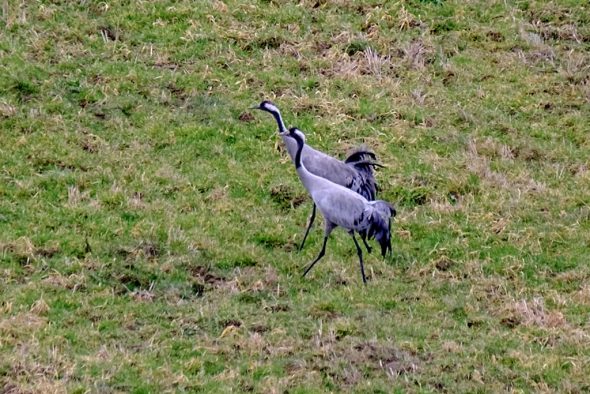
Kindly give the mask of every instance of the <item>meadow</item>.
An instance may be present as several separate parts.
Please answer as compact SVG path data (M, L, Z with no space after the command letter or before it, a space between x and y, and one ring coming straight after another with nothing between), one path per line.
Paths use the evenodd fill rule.
M0 393L173 392L590 392L590 8L585 1L471 1L286 0L35 1L9 0L0 3ZM393 255L382 259L377 251L365 256L368 284L361 282L354 244L342 229L333 232L325 257L305 279L300 275L322 246L321 220L317 220L303 251L296 252L312 205L278 137L276 125L268 114L249 109L265 98L277 103L287 123L305 130L309 144L340 159L362 142L375 151L383 166L376 174L381 189L379 197L395 204L399 213L393 224Z

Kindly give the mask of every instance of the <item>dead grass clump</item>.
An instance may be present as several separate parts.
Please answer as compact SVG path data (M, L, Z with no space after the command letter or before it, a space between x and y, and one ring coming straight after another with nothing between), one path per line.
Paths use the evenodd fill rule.
M37 313L31 311L17 314L8 318L5 318L0 321L0 336L5 340L9 338L18 338L25 334L36 332L44 327L47 323L47 319L43 316L41 316Z
M562 56L558 70L559 74L568 80L569 82L577 84L582 83L586 83L590 78L590 57L585 53L581 53L572 49L564 56Z
M330 59L331 67L319 71L323 74L329 77L336 76L345 79L349 79L360 74L358 71L359 67L358 63L352 60L347 56L342 55L337 59Z
M468 142L467 162L467 169L491 183L506 188L510 185L506 177L502 174L491 170L489 160L488 158L479 154L477 143L473 140Z
M522 25L519 30L520 37L530 49L514 48L513 51L522 62L527 65L537 65L543 63L547 63L554 68L557 57L555 50L549 45L545 44L543 37L537 33L529 31Z
M341 387L349 387L357 385L369 370L373 376L380 371L390 379L394 380L403 375L417 372L420 368L421 361L417 356L389 344L383 344L376 341L364 342L355 344L345 341L337 341L331 332L321 340L316 342L317 351L307 368L320 371L329 376Z
M86 284L87 276L83 274L72 274L68 276L65 276L58 272L52 272L45 278L42 281L43 284L75 291L86 288Z
M74 374L75 364L69 361L58 347L53 347L48 351L43 353L43 360L39 360L41 351L37 342L29 342L29 343L17 346L15 350L14 359L10 360L10 367L6 371L6 377L11 383L10 390L15 393L44 392L42 393L62 393L67 392L66 388L71 379Z
M583 97L586 101L588 103L590 103L590 77L588 77L582 83L578 85Z
M580 304L585 305L590 305L590 285L586 284L584 284L578 291L573 294L572 300Z
M144 208L146 205L143 200L144 196L145 195L141 192L134 192L130 198L129 199L129 203L130 207L138 209Z
M531 22L531 26L535 31L543 40L562 41L573 41L580 44L589 38L580 33L576 25L571 23L561 24L556 24L544 22L539 19L533 19Z
M395 379L403 374L416 372L419 369L420 361L417 357L404 350L388 345L382 345L376 342L366 342L354 346L343 355L350 363L352 367L357 367L367 366L373 370L382 369L390 378Z
M243 351L250 356L258 355L262 352L267 352L268 343L260 333L254 332L255 333L250 333L237 344L240 348L241 351Z
M424 105L427 95L428 94L421 89L417 88L418 89L414 89L411 93L412 97L417 105L422 106Z
M544 328L552 328L567 327L568 325L563 314L559 311L548 311L542 297L536 297L529 301L526 300L514 301L507 307L509 316L505 318L505 322L509 322L513 325L534 326Z
M230 210L228 202L229 194L229 184L224 186L218 186L211 190L204 200L211 205L212 210L218 213L224 213Z
M364 50L364 62L362 71L367 74L374 75L377 79L381 79L384 74L392 68L391 59L389 55L387 56L381 55L375 50L369 47Z
M209 267L201 266L196 266L189 269L190 274L194 278L198 279L203 282L214 286L218 286L222 283L227 281L226 278L217 275L211 272Z
M78 206L80 202L87 200L88 200L89 196L89 191L81 192L77 185L70 185L72 186L68 186L68 200L67 205L70 207L74 207Z
M442 350L449 353L459 353L463 351L463 346L455 341L451 340L448 340L442 343Z
M433 210L440 213L447 214L454 212L459 211L463 209L463 207L459 200L456 198L455 203L451 203L446 197L441 199L431 199L429 205L431 208Z
M44 316L49 312L50 308L49 306L43 298L40 298L32 304L31 309L30 307L30 312L38 316Z
M42 247L36 247L29 237L21 237L14 241L6 243L0 243L0 254L11 254L21 265L27 265L36 261L40 258L50 258L57 254L61 251L59 244L53 244Z
M16 107L4 102L0 102L0 118L9 118L15 115L16 115L17 111Z
M518 149L514 149L506 146L497 144L488 139L482 143L478 143L474 140L469 140L467 147L467 169L474 173L491 184L505 189L516 190L520 193L523 192L536 192L538 193L546 191L546 185L532 178L528 172L524 171L520 174L510 178L503 174L491 169L489 157L493 158L498 157L508 160L515 155L518 157L519 153Z
M137 289L133 291L132 291L130 295L135 301L142 302L152 302L155 298L155 294L154 292L150 290L141 289ZM152 287L151 285L150 288Z
M394 63L390 54L379 51L362 38L354 37L349 34L341 34L333 38L333 43L330 47L322 46L321 55L325 65L319 72L325 76L332 77L337 77L350 80L354 80L363 76L369 76L373 77L379 81L385 81L395 76L396 65Z
M236 278L232 279L217 275L218 274L212 272L209 267L201 265L189 268L189 272L194 280L193 289L198 289L202 292L206 291L211 288L224 291L233 294L237 294L241 292L243 287L241 282Z
M427 64L432 63L434 59L434 50L432 46L421 39L416 39L407 44L403 49L405 60L409 68L416 70L423 70Z
M400 31L408 30L412 29L416 27L422 27L424 24L411 13L407 11L403 4L398 12L397 17L397 25Z
M135 246L131 248L121 248L116 252L129 261L134 261L141 258L155 259L161 256L163 252L160 247L156 242L143 240Z
M515 158L513 150L510 146L502 144L500 146L499 153L501 158L505 160L511 160Z
M308 200L307 195L302 193L296 193L290 185L280 184L275 186L271 187L270 192L271 199L276 203L284 210L293 209L297 207L303 203Z
M538 34L534 32L527 31L524 27L520 27L520 35L521 39L525 41L528 44L535 47L539 47L543 45L544 41L542 37Z

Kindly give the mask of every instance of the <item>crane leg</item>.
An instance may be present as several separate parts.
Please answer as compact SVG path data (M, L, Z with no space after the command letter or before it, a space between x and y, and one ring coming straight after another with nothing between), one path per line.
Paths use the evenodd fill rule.
M364 230L363 232L359 232L359 234L367 250L367 254L368 252L370 254L372 251L372 249L368 243L366 239L366 233Z
M316 258L309 266L305 271L303 274L303 277L307 276L306 275L320 259L324 256L325 252L326 244L328 239L328 235L327 234L324 238L322 248L320 252Z
M305 243L306 239L313 224L315 219L316 213L316 206L314 202L313 205L312 212L309 218L308 225L304 235L304 237L300 245L298 250L301 251Z
M350 233L352 237L356 247L360 265L361 273L364 284L366 284L366 279L365 275L363 262L362 255L362 251L354 235L354 232L352 232Z

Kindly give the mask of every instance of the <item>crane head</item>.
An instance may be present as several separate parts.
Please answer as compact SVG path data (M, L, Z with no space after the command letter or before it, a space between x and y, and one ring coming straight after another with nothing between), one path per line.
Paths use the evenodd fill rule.
M265 111L272 113L279 113L279 109L271 102L266 100L264 101L263 101L257 106L252 107L252 109L257 109Z
M284 136L288 136L292 138L295 138L295 136L299 137L303 142L304 144L306 140L305 134L299 129L295 127L291 127L288 132L279 133L279 135Z

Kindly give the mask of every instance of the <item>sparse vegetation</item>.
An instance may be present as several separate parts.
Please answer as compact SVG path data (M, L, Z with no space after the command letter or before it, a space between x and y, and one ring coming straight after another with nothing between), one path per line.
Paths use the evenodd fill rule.
M582 1L307 1L163 1L156 2L4 1L0 7L0 389L1 393L45 392L111 392L212 391L299 392L349 391L364 392L588 392L590 371L590 205L590 8ZM321 232L316 226L303 253L295 252L310 204L268 117L247 109L264 98L276 101L288 122L306 131L308 142L338 157L361 142L373 147L386 167L378 172L382 198L397 203L392 259L366 256L369 284L363 287L348 235L335 231L327 256L305 280L299 275L321 246Z

